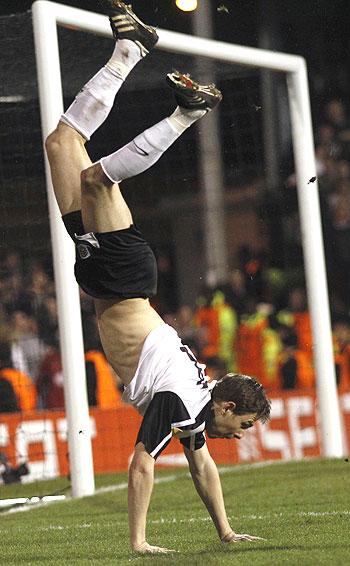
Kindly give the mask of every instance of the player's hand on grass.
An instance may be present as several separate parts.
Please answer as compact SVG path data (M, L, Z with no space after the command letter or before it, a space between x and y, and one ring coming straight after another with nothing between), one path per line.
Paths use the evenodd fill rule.
M221 542L226 543L245 541L250 541L265 540L267 540L261 537L255 536L254 536L247 534L240 534L236 533L233 531L230 532L221 539Z
M163 554L175 552L177 551L169 549L163 547L153 546L144 541L144 542L138 545L134 545L133 548L134 551L139 553L148 554Z

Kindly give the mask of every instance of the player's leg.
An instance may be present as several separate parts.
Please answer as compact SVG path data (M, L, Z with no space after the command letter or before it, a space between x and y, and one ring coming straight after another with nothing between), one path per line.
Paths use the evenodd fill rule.
M174 72L168 75L167 79L170 85L175 91L178 106L173 114L139 135L131 142L116 152L102 159L97 163L82 172L82 213L84 225L87 231L104 232L128 228L132 222L130 213L123 206L123 200L117 184L123 180L137 175L152 166L186 129L218 104L222 97L220 92L213 85L201 86L189 77L178 72Z
M91 162L85 149L85 143L106 119L113 105L115 97L132 68L154 47L159 37L153 28L142 23L135 15L130 8L122 2L112 0L107 3L109 7L108 12L114 37L117 41L112 56L105 66L86 84L77 96L73 103L63 115L57 128L47 139L46 146L51 168L53 184L60 210L63 215L73 211L81 209L81 186L80 175L82 170L90 166Z
M50 166L52 182L56 198L61 214L64 215L81 209L81 192L80 175L82 170L91 165L91 161L85 149L85 140L83 136L66 124L59 122L58 126L49 136L46 141L46 150Z

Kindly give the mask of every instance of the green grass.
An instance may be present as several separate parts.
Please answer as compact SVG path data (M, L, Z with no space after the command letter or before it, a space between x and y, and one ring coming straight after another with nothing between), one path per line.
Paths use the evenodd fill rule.
M158 479L174 475L175 479L156 484L149 515L148 530L148 542L178 550L176 554L162 557L137 555L130 552L128 542L126 489L123 489L78 500L56 503L24 512L0 513L0 528L1 544L0 563L8 566L17 565L125 565L129 564L182 565L293 565L304 566L333 564L350 565L350 463L340 460L314 460L295 463L269 465L265 467L239 467L221 470L227 510L233 527L237 531L265 537L267 541L226 545L221 544L185 470L156 472ZM67 480L62 479L49 482L39 482L33 485L1 486L1 498L39 495L62 491L67 485ZM113 476L100 476L96 479L97 487L125 482L126 475Z

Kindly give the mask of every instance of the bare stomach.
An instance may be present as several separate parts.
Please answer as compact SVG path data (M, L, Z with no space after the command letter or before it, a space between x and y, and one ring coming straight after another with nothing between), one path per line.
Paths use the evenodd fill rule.
M144 342L149 333L162 324L165 324L163 320L151 306L148 299L135 298L137 299L113 300L107 300L95 299L95 304L101 340L106 355L109 362L125 386L129 385L136 371Z

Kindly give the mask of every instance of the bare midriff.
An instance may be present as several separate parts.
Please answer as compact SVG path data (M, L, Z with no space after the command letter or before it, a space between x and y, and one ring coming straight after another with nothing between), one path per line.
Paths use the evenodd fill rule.
M114 300L107 300L95 299L95 304L101 340L105 353L110 364L125 386L130 383L136 371L144 342L149 333L156 328L165 323L162 319L152 307L148 299L137 298L133 299L127 299L118 301Z

